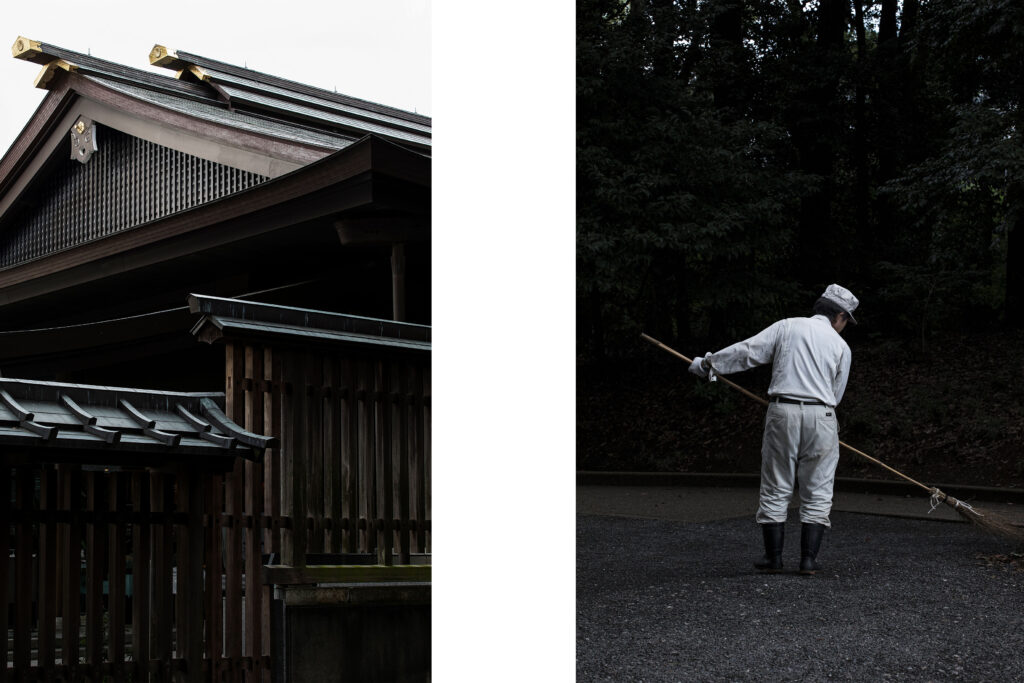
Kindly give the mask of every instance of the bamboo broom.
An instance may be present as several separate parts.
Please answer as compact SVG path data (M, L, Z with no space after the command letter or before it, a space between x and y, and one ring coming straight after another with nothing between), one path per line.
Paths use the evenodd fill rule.
M904 474L866 453L839 440L839 445L866 459L924 490L930 494L933 509L942 502L954 509L960 517L975 526L993 535L1012 542L1020 546L1024 546L1024 532L1007 519L995 513L980 510L947 494L936 487L930 487ZM767 407L769 402L718 374L718 379L734 389ZM693 363L691 359L646 334L642 333L640 337L688 363Z

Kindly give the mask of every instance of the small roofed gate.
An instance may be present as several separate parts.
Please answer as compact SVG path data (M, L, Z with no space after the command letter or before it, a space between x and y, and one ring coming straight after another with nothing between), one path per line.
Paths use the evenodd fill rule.
M0 480L8 495L0 495L0 618L7 641L0 653L0 679L16 681L198 681L211 679L208 640L217 615L226 608L219 585L224 569L220 545L217 478L240 458L258 460L274 440L241 430L223 414L224 394L196 394L0 379Z
M267 451L262 462L237 459L232 472L214 476L213 491L222 491L223 510L226 605L244 604L244 610L224 610L224 625L214 622L207 646L215 681L319 680L316 671L295 666L302 653L291 652L283 618L288 587L331 585L401 586L401 597L428 605L416 615L420 622L429 611L431 509L430 500L430 327L206 296L191 296L191 312L203 315L192 331L200 341L223 343L226 362L226 414L247 431L272 435L281 447ZM381 643L378 651L347 652L331 675L333 680L423 680L429 670L429 623L407 633L402 647ZM329 651L344 649L343 634L324 634L313 645L321 650L317 658L330 661ZM375 593L374 601L389 600Z

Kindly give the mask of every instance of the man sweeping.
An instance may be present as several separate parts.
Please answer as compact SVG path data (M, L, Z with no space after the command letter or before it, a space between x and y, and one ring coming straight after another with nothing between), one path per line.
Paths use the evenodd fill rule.
M690 372L714 381L716 374L730 374L772 362L772 379L768 390L769 400L763 437L760 501L756 519L762 530L766 556L754 566L763 572L776 573L783 569L782 555L787 512L795 483L799 484L801 532L801 557L799 574L814 574L821 569L817 559L824 531L830 524L834 479L839 456L839 442L836 409L846 388L851 361L850 348L840 335L849 321L857 324L852 314L860 302L849 290L832 283L814 304L811 316L784 319L773 324L758 334L714 353L695 358L689 368Z

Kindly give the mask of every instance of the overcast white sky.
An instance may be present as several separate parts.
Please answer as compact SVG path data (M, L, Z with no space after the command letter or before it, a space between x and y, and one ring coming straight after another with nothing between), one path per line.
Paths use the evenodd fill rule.
M174 2L32 0L5 3L0 14L0 48L8 48L21 36L146 70L152 45L159 44L433 117L433 411L432 415L434 566L433 574L434 678L440 681L573 680L575 673L575 406L575 94L574 3L518 4L467 0L255 0L243 3L184 0ZM32 83L41 67L0 53L0 154L5 153L44 96Z
M5 3L0 16L0 149L5 153L46 93L32 86L41 66L12 58L8 50L19 35L130 66L170 75L170 70L149 66L148 55L154 44L189 52L410 111L431 115L431 4L429 0L382 0L315 2L311 0L258 1L242 3L186 0L172 3L150 3L113 0L90 2L57 1Z

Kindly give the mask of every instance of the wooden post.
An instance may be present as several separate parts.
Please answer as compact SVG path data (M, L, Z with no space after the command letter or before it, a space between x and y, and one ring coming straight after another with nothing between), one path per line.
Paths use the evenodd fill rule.
M57 566L56 561L56 532L57 526L51 515L55 512L57 501L56 489L57 487L56 472L53 467L44 465L40 475L40 508L48 514L40 523L39 540L39 580L38 663L45 673L45 678L52 678L55 661L55 646Z
M110 475L110 483L108 493L108 510L112 517L108 526L109 542L109 594L108 598L109 626L109 656L114 680L124 680L125 644L125 599L126 567L124 541L124 530L129 525L119 523L115 517L120 512L119 503L122 498L125 479L122 474L116 473Z
M237 673L237 667L242 657L243 623L242 572L245 564L242 555L242 523L244 515L244 465L240 458L236 458L234 469L227 477L225 491L225 507L229 521L225 551L225 655L229 660L233 678ZM233 417L244 413L244 347L240 344L227 344L226 349L226 414Z
M150 590L151 524L150 487L147 475L140 473L132 473L133 508L139 520L133 527L133 637L132 646L135 669L134 681L149 681L150 647L150 629L151 613Z
M67 552L63 577L62 662L68 668L70 677L74 679L77 674L80 653L79 648L81 562L80 545L81 541L80 504L80 491L82 476L81 471L66 465L62 471L61 492L61 507L70 513L65 537Z
M207 606L206 629L207 656L210 664L209 680L216 681L220 680L220 670L223 652L223 633L222 544L222 518L224 479L223 475L216 475L210 478L207 508L209 512L208 517L206 545L206 590Z
M399 397L395 410L397 417L397 427L392 439L394 453L397 464L396 490L398 517L401 525L397 531L397 545L400 555L399 564L409 564L411 551L410 537L414 531L410 528L410 450L409 446L410 418L410 403L408 399L409 379L412 369L409 364L396 362L394 366L398 378L391 388L398 391Z
M245 589L245 634L244 653L253 663L255 680L262 680L263 628L263 601L265 588L262 583L262 523L264 506L263 469L262 464L245 461L245 507L252 524L246 528ZM262 349L245 346L245 375L244 428L255 433L263 433L263 420L264 416L263 401L264 396L259 381L263 375L263 354ZM230 416L234 421L239 422L238 416Z
M414 399L413 406L414 410L413 445L413 465L414 501L415 517L417 526L415 552L421 553L426 552L426 533L424 528L426 517L426 479L427 475L425 465L425 416L426 408L424 404L424 368L416 367L414 373L413 387Z
M169 476L162 473L153 472L150 477L152 511L158 520L153 535L153 615L154 633L152 658L158 662L160 680L169 680L170 666L172 655L172 631L173 621L172 578L173 526L170 521L170 501L174 499L169 494Z
M309 353L306 360L307 395L308 399L306 419L308 424L305 436L306 444L306 510L312 525L308 546L312 552L319 553L324 552L324 415L324 379L322 357L319 353Z
M199 683L204 680L203 663L203 549L204 545L203 522L203 506L207 499L204 484L206 477L192 468L186 476L187 505L188 521L184 544L187 549L187 562L179 563L179 575L182 571L181 566L185 565L185 585L191 589L186 595L185 608L185 631L186 635L184 656L187 664L186 680L190 683Z
M15 668L26 673L30 665L31 649L32 584L32 531L29 523L24 517L15 523L15 611L14 662ZM18 467L16 471L17 490L16 497L16 510L24 514L33 510L34 488L34 472L26 467Z
M398 321L406 321L405 271L406 260L404 243L394 243L392 247L391 258L393 301L393 320Z
M377 522L377 552L381 562L386 565L392 565L393 543L392 523L394 518L393 505L391 421L392 409L389 374L386 370L388 364L378 360L374 365L374 388L375 404L376 480L375 484L377 501L375 518Z
M5 643L0 653L0 683L6 683L8 666L8 644L6 637L9 627L9 620L8 616L10 600L8 593L8 587L10 566L10 542L11 500L11 478L12 470L5 461L0 468L0 629L5 635Z
M357 364L358 372L358 387L359 417L356 431L358 439L358 471L360 515L356 517L356 522L365 521L365 528L359 531L360 537L359 552L372 552L376 550L376 538L374 532L375 509L374 468L374 424L375 402L373 396L373 365L369 362L361 359Z
M348 553L358 553L360 532L358 526L360 516L359 475L359 405L357 381L357 367L351 358L345 358L342 368L342 380L344 388L343 410L341 427L344 434L341 446L342 483L344 494L344 507L343 514L348 524L343 536L345 542L344 547Z

